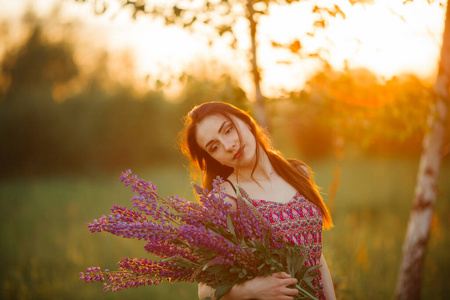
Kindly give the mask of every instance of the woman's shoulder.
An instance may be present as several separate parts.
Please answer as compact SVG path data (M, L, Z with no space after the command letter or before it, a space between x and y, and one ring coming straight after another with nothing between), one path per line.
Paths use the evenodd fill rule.
M236 189L234 185L229 180L225 180L222 184L221 182L221 186L224 190L224 191L227 195L236 196Z

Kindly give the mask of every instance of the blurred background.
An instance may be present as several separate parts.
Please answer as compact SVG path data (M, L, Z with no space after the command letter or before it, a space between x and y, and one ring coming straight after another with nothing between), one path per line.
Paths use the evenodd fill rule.
M0 221L0 232L3 240L0 246L0 299L196 299L196 284L170 284L104 293L101 284L87 284L78 279L78 273L91 266L113 269L123 257L147 257L142 242L89 232L85 224L107 213L113 204L128 206L133 193L119 182L120 172L130 168L141 178L157 183L161 196L176 195L193 200L188 161L181 156L177 143L184 116L193 106L208 101L226 101L254 114L258 96L254 83L257 78L269 127L276 146L286 157L300 159L309 164L334 219L335 227L324 233L324 253L333 278L338 299L393 299L400 262L402 245L413 197L429 107L432 102L444 26L446 2L442 1L255 1L256 44L252 44L243 1L197 1L191 11L190 1L155 1L143 8L145 1L56 1L0 0L0 211L5 212ZM450 245L450 188L449 131L447 126L438 190L426 260L422 294L422 299L450 299L450 264L448 252ZM258 51L258 65L252 65L252 46Z

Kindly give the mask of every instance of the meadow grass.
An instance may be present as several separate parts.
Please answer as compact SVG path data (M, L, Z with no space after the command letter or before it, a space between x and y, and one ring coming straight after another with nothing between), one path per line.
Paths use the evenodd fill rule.
M87 177L43 178L31 180L6 180L0 183L0 209L2 213L0 232L2 237L0 262L2 267L0 297L6 299L196 299L196 284L165 284L154 287L133 288L113 293L103 293L101 283L87 284L78 279L78 273L89 266L116 269L116 262L126 257L146 257L142 241L124 239L105 233L91 234L85 224L107 213L113 204L130 207L131 191L119 182L120 173L99 178ZM331 206L335 227L324 233L324 253L335 283L339 299L391 299L395 288L403 240L413 196L418 162L406 159L349 157L340 162L341 177L337 195ZM450 165L447 160L441 169L439 193L432 225L432 233L429 243L423 287L423 299L446 299L450 293L450 265L448 251L450 245L449 230ZM149 170L136 172L142 179L151 180L157 185L162 196L177 195L193 200L193 195L185 168L159 167ZM317 184L323 187L324 198L327 199L327 190L333 180L333 169L336 163L332 159L311 163Z

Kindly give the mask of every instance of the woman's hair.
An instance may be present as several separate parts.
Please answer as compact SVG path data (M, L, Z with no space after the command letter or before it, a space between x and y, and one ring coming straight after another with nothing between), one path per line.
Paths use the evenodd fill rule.
M209 154L198 145L196 137L198 123L208 116L217 115L223 116L233 123L232 116L238 118L247 125L255 138L256 144L260 146L267 155L274 171L306 198L320 209L324 220L324 227L328 228L333 226L331 217L318 191L318 187L314 183L311 171L307 165L300 161L296 160L287 160L282 157L281 153L274 148L268 135L264 129L259 126L249 114L230 104L221 102L208 102L195 107L189 112L185 119L185 125L180 137L181 152L189 158L191 165L191 174L195 175L199 170L203 175L203 187L207 189L211 190L213 181L217 176L227 179L229 175L233 172L233 168L221 164L210 156ZM255 170L256 164L259 160L259 147L256 147L256 161L253 171ZM305 166L309 170L309 174L301 167Z

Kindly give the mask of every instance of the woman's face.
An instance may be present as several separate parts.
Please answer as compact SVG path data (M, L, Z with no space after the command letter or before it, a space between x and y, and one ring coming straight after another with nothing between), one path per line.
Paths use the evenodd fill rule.
M212 115L205 118L197 124L196 133L196 138L198 145L208 153L221 164L234 168L238 166L241 168L248 167L253 167L255 160L256 141L249 127L243 121L236 117L230 116L234 124L224 116L220 115ZM238 130L241 137L241 143L239 139Z

